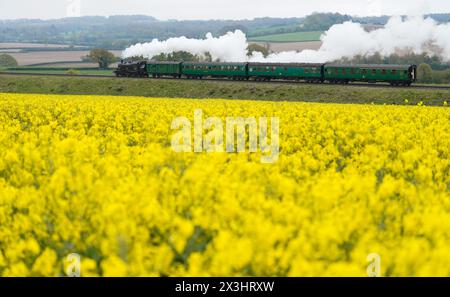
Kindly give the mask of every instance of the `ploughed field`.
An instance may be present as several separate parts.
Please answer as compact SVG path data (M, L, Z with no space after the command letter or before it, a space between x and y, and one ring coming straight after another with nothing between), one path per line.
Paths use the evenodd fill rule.
M180 99L76 95L0 94L0 276L23 275L45 276L64 275L68 255L74 253L81 255L81 275L142 276L146 275L263 276L366 275L368 254L378 254L381 260L381 275L388 276L450 275L450 108L415 106L387 106L207 99ZM171 149L172 121L181 116L194 122L194 110L203 110L203 117L217 117L225 121L226 117L279 117L279 159L271 164L260 163L261 153L177 153Z

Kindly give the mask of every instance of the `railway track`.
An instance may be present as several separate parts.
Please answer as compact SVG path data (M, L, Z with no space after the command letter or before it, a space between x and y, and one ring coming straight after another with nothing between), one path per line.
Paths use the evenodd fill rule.
M214 78L204 78L199 81L227 82L232 83L251 83L274 84L302 85L323 85L336 86L359 87L379 88L408 89L421 89L450 90L450 86L426 85L413 85L409 87L401 86L393 86L386 84L353 83L349 84L329 84L309 83L301 81L284 81L280 80L264 81L257 81L253 80L249 81L245 80L237 80ZM72 77L89 78L101 78L105 79L107 78L112 79L117 77L113 76L99 75L78 75L60 74L38 73L24 73L4 72L0 72L0 76L36 76L59 77L67 77L74 78ZM147 80L163 80L172 81L176 80L185 81L191 81L195 79L175 78L144 78ZM144 79L142 78L122 78L124 77L116 79Z

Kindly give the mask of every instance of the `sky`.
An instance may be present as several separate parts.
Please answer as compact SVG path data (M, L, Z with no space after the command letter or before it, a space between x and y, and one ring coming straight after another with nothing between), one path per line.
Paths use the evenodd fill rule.
M153 16L160 20L175 19L183 20L204 19L251 19L257 17L300 17L316 12L336 12L360 16L397 15L419 15L429 13L450 13L450 0L444 0L302 0L173 0L38 0L0 0L0 19L36 18L45 19L63 18L68 16L109 15L119 15L140 14Z

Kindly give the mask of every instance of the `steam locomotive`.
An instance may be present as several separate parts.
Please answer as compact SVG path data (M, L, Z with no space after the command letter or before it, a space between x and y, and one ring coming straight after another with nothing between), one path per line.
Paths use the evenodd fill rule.
M169 62L147 61L126 62L122 61L115 72L117 77L137 77L146 78L150 77L157 78L165 77L193 79L212 78L223 78L237 80L255 80L259 81L282 80L305 81L311 83L322 83L347 84L351 82L360 82L375 83L379 82L388 83L394 86L409 86L416 81L417 73L417 65L348 65L332 64L294 63L229 63L207 62Z

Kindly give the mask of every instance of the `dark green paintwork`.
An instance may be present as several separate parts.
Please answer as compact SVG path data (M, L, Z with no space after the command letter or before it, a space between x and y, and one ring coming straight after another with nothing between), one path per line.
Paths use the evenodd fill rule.
M183 75L187 76L198 77L238 77L245 78L247 75L247 63L190 63L186 62L182 64L182 71Z
M195 78L210 77L220 77L238 79L286 79L312 81L327 81L333 83L345 83L357 81L366 82L386 82L396 85L409 85L417 80L417 67L414 65L351 65L300 63L227 63L205 62L172 62L140 61L138 62L132 62L120 63L117 70L115 72L117 76L130 76L141 77L150 76L157 77L166 76Z
M268 64L254 64L250 63L248 67L248 76L257 78L260 77L276 79L276 78L283 79L308 79L321 80L322 76L322 70L321 65L307 66L300 66L285 64L286 65L274 64L272 65Z
M181 75L181 62L179 63L165 62L153 62L147 64L147 69L149 76L166 76L164 75L172 76L176 76Z
M357 65L353 66L346 66L332 65L334 66L325 65L324 70L324 78L328 81L346 81L351 82L351 81L386 82L401 82L405 83L414 81L415 72L413 67L399 66L398 67L387 65L384 69L382 65L372 66L361 66Z

